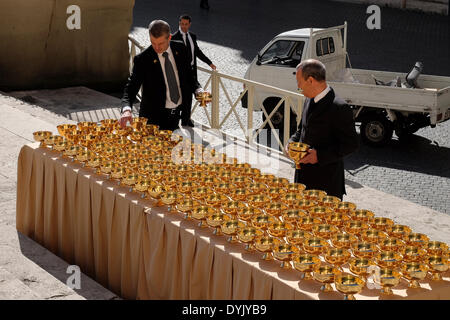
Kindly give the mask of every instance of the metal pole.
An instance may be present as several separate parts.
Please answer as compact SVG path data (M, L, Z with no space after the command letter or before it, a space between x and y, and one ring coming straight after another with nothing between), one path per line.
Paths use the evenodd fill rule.
M219 77L217 71L212 71L211 87L212 91L211 112L211 127L214 129L219 129L220 122L219 121L219 106L220 102L219 95Z
M247 84L248 89L247 96L248 96L247 103L247 127L246 138L248 143L252 145L253 127L253 119L254 99L254 85L252 84Z

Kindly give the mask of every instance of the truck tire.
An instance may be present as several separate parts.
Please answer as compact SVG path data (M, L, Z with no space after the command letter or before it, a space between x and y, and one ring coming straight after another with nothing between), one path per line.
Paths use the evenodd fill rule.
M382 114L376 113L370 113L365 116L361 121L361 125L360 130L361 138L364 143L371 146L378 147L384 146L386 144L391 140L393 133L393 126L391 122Z
M271 118L272 123L275 129L278 130L278 134L282 142L284 138L284 103L282 103L278 109ZM278 144L270 126L268 122L264 127L267 131L267 146L272 146L272 147L281 149ZM272 97L274 98L267 98L263 103L265 109L268 115L272 112L280 100L280 98ZM296 114L290 109L290 135L294 134L297 128L296 118ZM263 122L267 119L263 112L262 117ZM258 142L265 144L264 141L260 141L258 138Z

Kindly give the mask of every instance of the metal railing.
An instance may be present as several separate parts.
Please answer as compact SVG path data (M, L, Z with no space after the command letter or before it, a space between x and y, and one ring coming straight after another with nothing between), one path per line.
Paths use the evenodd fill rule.
M234 113L238 123L244 134L245 140L248 144L256 144L255 139L268 123L276 140L283 150L290 136L290 111L293 110L297 115L301 115L304 99L303 95L264 84L249 80L214 71L198 66L199 71L209 74L209 76L202 86L204 90L211 92L212 97L210 114L207 109L202 107L210 124L202 124L208 128L221 130L224 124L229 118L232 113ZM257 129L253 128L253 115L255 103L255 93L258 91L263 91L279 98L279 101L269 115L263 104L260 107L265 116L265 120ZM272 116L276 113L283 104L288 107L284 108L283 142L281 141L278 133L271 120ZM224 79L240 83L245 88L234 101L224 84ZM247 122L245 126L242 122L235 109L246 93L247 95ZM136 54L145 49L137 40L129 36L130 48L130 73L132 69L133 59ZM220 112L221 108L229 108L225 116L220 121ZM221 93L225 96L228 105L220 102ZM192 115L199 106L199 101L196 101L192 110ZM139 101L141 97L141 90L138 94ZM297 117L298 124L300 117Z

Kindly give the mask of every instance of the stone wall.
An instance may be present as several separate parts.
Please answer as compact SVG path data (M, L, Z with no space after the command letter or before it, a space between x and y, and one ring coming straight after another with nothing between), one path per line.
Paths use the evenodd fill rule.
M0 0L0 90L14 90L63 87L81 85L102 89L113 90L122 86L128 75L129 59L127 37L132 24L134 0ZM74 12L67 13L67 8L71 5L77 5L80 9L80 29L69 30L66 23Z
M394 8L399 8L407 10L411 10L429 13L434 13L444 15L449 15L449 0L331 0L334 1L345 2L372 5L372 4L382 6Z

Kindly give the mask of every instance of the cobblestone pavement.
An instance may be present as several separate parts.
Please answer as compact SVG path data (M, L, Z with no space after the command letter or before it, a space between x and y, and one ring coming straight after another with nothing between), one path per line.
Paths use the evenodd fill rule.
M132 35L147 47L149 43L147 27L152 19L165 19L175 30L178 25L178 15L189 12L193 19L191 30L199 36L199 45L203 51L216 65L219 71L242 78L249 64L258 51L275 35L286 30L307 27L326 27L348 23L348 51L353 68L408 72L417 60L424 63L424 74L450 76L450 63L448 17L381 7L381 30L367 30L366 25L366 5L308 0L304 1L284 0L277 6L271 0L221 1L210 1L211 10L206 11L199 8L198 1L172 0L161 3L152 1L136 0ZM364 145L357 152L346 159L346 179L386 192L450 215L450 121L433 128L420 129L409 141L400 141L395 138L385 148L371 148ZM224 131L237 135L243 135L233 113L225 123ZM240 83L224 82L233 100L237 98L243 87ZM200 122L209 123L202 109L197 109L192 118ZM224 95L221 99L222 109L220 119L224 118L230 108ZM238 117L246 125L246 110L237 107ZM254 127L261 123L261 112L254 112ZM207 75L199 71L200 83L205 83ZM204 63L198 62L200 66L207 67Z

